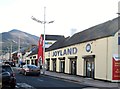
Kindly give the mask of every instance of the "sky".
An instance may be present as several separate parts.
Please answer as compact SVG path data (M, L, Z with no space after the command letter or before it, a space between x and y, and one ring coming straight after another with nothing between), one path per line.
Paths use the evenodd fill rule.
M54 21L55 22L48 24L47 22L45 25L45 34L56 35L64 35L65 37L70 36L72 31L78 32L82 31L91 27L115 18L119 16L117 15L118 11L118 4L119 0L0 0L0 33L5 32L7 32L13 29L17 29L31 34L34 35L39 36L44 33L44 24L39 23L31 18L32 16L36 18L41 21L44 21L44 7L46 7L45 12L45 16L46 22Z

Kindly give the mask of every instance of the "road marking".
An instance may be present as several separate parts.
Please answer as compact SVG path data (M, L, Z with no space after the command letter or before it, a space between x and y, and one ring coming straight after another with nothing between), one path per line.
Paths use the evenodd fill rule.
M14 87L19 88L17 85Z
M37 79L38 81L43 82L45 80Z
M37 89L32 86L28 84L24 83L17 83L17 87L16 85L17 89L19 86L19 88L32 89Z
M84 89L98 89L100 88L88 87L86 88L81 88Z

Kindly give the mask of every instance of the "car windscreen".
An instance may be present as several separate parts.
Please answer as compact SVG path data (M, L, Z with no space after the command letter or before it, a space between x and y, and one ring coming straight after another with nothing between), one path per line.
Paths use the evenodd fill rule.
M13 72L10 66L2 66L2 68L3 70L8 72L11 73Z
M28 65L28 68L33 69L39 68L37 66L33 65Z

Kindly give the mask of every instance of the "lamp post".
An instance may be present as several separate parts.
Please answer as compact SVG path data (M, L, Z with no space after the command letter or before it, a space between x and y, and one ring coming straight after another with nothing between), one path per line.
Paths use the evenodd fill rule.
M55 21L51 21L47 22L46 19L46 7L44 7L44 21L41 21L32 16L31 18L39 23L44 24L44 40L43 53L43 74L45 74L45 25L48 24L53 23Z

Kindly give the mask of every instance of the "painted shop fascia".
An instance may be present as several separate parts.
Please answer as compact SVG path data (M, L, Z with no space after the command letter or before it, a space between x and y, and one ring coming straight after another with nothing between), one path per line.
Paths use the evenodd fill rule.
M81 43L73 45L66 47L65 47L58 49L45 52L45 55L46 59L52 58L56 58L69 57L76 56L80 55L80 52L78 51L82 50L83 52L87 52L83 55L88 55L93 54L94 55L93 51L92 53L92 48L93 42L96 41L96 40L92 41L86 42L85 43ZM81 49L78 47L82 45L84 45L83 48L84 49Z
M55 51L52 52L52 57L57 57L55 56L60 57L67 55L65 56L69 55L73 55L77 54L78 50L77 47L73 47L69 48L66 48L62 50L62 49Z
M45 53L46 60L48 58L59 58L63 57L67 56L65 57L72 56L77 56L78 52L78 50L77 46L73 45L75 46L66 47L59 49L54 50L46 52Z

